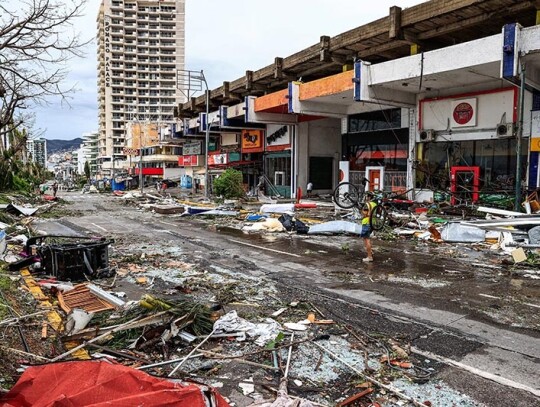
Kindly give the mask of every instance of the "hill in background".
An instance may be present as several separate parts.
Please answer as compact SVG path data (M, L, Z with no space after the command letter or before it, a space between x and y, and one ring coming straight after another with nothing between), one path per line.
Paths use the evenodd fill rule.
M50 154L58 152L75 150L79 148L82 142L82 138L77 138L70 140L58 140L60 139L52 140L47 140L47 153Z

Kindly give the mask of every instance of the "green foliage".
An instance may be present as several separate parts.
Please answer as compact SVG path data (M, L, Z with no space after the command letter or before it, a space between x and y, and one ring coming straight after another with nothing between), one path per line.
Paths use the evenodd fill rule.
M267 343L268 344L264 347L267 349L272 350L276 348L282 342L285 337L283 333L284 332L279 332L275 339Z
M243 187L243 177L241 172L237 170L231 169L227 169L224 173L214 180L214 193L219 196L221 196L226 199L231 199L244 197L245 193Z

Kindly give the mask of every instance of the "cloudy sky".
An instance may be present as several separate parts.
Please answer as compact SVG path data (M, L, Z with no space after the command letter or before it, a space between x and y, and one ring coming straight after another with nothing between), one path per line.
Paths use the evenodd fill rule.
M395 5L405 8L424 2L420 0L257 0L186 0L186 69L203 70L211 88L219 87L223 81L232 81L244 75L246 70L257 70L272 63L277 56L285 57L319 42L320 35L333 36L387 15L390 7ZM68 107L54 102L52 106L38 110L36 124L48 139L73 139L85 132L97 130L97 71L96 46L95 41L87 48L87 57L83 60L72 61L68 85L73 85L78 89ZM94 39L96 32L96 18L101 0L87 0L86 15L77 25L82 30L83 38Z

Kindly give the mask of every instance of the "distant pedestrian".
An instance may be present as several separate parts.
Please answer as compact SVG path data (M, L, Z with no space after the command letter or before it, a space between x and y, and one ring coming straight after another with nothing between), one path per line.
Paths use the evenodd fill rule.
M57 194L58 186L57 182L54 182L52 187L53 191L53 197L56 197Z
M373 254L372 250L371 237L372 229L370 225L370 217L371 213L376 206L375 202L367 202L362 209L361 233L360 236L363 240L363 241L367 256L361 260L364 262L373 262Z
M311 196L313 188L313 184L310 180L310 182L308 182L307 187L307 197L310 198L311 198Z

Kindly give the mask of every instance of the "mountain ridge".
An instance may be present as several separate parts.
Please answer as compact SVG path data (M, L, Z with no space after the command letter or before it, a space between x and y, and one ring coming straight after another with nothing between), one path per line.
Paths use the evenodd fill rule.
M47 154L53 154L58 152L67 151L72 151L78 149L82 143L82 138L74 138L76 139L69 140L53 139L51 140L47 139Z

